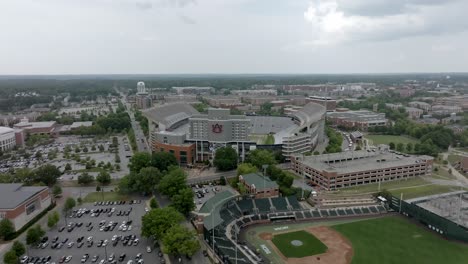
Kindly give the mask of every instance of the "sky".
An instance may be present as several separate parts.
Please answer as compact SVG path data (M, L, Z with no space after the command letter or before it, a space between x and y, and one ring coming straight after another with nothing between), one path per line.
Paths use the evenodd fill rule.
M21 74L135 74L272 73L394 73L417 72L468 72L468 0L462 0L0 0L0 75Z

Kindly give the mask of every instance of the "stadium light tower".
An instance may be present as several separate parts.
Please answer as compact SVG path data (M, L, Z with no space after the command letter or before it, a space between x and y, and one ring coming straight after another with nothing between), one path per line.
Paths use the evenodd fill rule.
M263 174L263 181L264 185L263 188L264 186L263 192L263 196L265 199L266 195L266 169L267 169L269 165L265 164L263 166L262 164Z

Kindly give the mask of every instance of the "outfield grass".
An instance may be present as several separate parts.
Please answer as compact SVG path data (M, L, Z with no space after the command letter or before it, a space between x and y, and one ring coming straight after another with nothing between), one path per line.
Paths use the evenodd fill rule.
M415 198L432 195L450 192L453 191L457 191L461 189L457 187L441 185L431 184L432 185L418 186L409 188L399 189L390 190L391 193L395 196L400 197L401 193L403 193L403 199L410 199Z
M391 142L395 143L395 145L399 143L408 144L406 143L411 143L414 145L415 143L419 143L419 140L410 137L404 136L384 135L368 135L364 138L370 139L373 143L374 145L383 144L387 144L387 145Z
M324 253L328 249L326 245L321 242L321 241L311 234L305 231L295 231L297 232L292 232L276 235L273 237L272 241L285 257L290 258L300 258L314 255ZM303 243L301 246L295 246L290 243L294 240L297 240Z
M406 219L399 217L385 217L381 218L333 226L333 228L349 239L352 244L354 251L354 255L352 260L352 264L371 264L375 263L384 264L414 264L418 263L431 264L451 264L468 263L468 246L465 244L448 241L420 226L414 224Z
M119 194L118 192L92 192L87 195L83 200L83 202L88 203L92 203L98 201L113 201L128 200L128 196Z

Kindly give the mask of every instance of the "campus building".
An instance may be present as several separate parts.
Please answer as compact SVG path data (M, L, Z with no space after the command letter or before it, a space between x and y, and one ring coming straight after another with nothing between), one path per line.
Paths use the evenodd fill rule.
M269 177L263 176L258 173L249 173L251 174L243 175L239 175L239 183L243 185L249 195L250 194L253 198L257 198L278 197L279 195L279 188L278 184L274 181L272 181Z
M22 186L22 184L13 183L15 184L0 184L0 219L9 219L13 224L16 231L21 228L51 204L51 198L48 187L44 186Z
M16 144L15 134L15 130L12 129L8 127L0 127L0 151L4 152L5 151L12 149Z
M337 103L336 100L331 98L332 97L313 96L309 96L307 99L307 101L319 104L325 107L328 112L332 112L335 111Z
M378 151L357 151L337 153L313 156L293 155L291 162L291 168L297 174L303 176L311 182L327 190L333 190L345 187L374 183L381 181L390 181L411 178L417 176L423 176L430 175L432 171L433 158L429 156L401 155L394 152L376 150Z
M327 114L327 117L334 125L349 128L357 129L363 131L367 131L369 127L384 126L388 123L384 113L377 113L366 110L360 110L358 111L334 112Z
M15 130L16 129L23 129L25 134L28 135L36 134L41 135L46 135L53 136L58 135L59 131L56 127L56 122L54 121L38 122L31 122L26 118L24 118L18 123L14 125Z

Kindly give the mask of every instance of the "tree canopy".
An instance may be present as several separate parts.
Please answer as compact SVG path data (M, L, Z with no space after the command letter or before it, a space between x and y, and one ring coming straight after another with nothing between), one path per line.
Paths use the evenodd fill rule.
M15 232L15 229L12 222L9 219L5 218L0 221L0 237L8 241Z
M186 188L180 189L178 193L172 196L171 200L172 202L171 206L175 208L181 213L185 215L188 215L190 211L192 211L195 207L194 201L193 198L193 193L191 189L187 187Z
M237 170L237 176L242 175L246 175L246 174L258 172L258 168L253 165L249 163L242 163L238 165Z
M197 238L195 233L180 225L175 225L170 228L167 232L163 239L163 249L164 253L168 254L177 255L186 255L191 256L200 249L200 245Z
M263 164L264 165L271 165L276 164L276 161L274 155L271 151L258 149L249 152L248 156L247 157L246 162L251 164L258 168L258 169L262 169Z
M167 207L163 208L158 208L150 210L149 212L142 217L142 236L149 238L153 237L156 239L162 239L167 231L173 226L178 224L185 219L177 210L172 207Z
M109 173L105 171L102 171L97 175L96 180L97 181L102 184L105 185L109 184L110 182L111 184L111 177Z
M152 166L151 165L151 158L152 160L151 154L150 154L146 152L137 152L130 158L130 162L128 166L131 172L138 173L143 168Z
M57 180L58 177L60 177L61 173L59 169L55 166L50 164L45 164L38 168L34 171L35 177L35 181L37 182L41 182L49 186L51 186L55 184Z
M172 154L168 152L156 152L158 153L153 153L151 159L151 166L152 166L158 169L162 172L167 171L170 166L174 165L178 165L178 163L176 157Z
M179 190L186 188L186 179L187 177L185 173L181 168L173 167L160 181L158 186L158 190L163 194L168 196L171 197L177 194L178 194Z
M224 171L232 170L236 168L237 166L237 153L233 148L229 147L223 147L216 150L215 157L213 163L215 167L219 170Z

